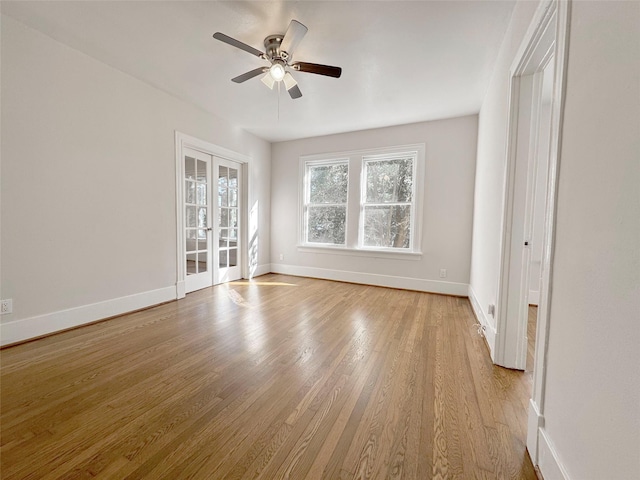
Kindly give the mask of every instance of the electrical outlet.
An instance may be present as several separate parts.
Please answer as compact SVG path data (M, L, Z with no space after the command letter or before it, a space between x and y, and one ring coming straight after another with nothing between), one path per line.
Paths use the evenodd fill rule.
M447 270L445 269L440 269L440 273L439 274L440 278L446 278L447 274Z
M0 314L7 314L12 313L12 299L7 299L5 300L1 300L0 303Z
M489 304L487 312L488 312L488 314L494 317L495 317L495 305L493 304Z
M284 260L284 256L281 252L279 255L279 260Z

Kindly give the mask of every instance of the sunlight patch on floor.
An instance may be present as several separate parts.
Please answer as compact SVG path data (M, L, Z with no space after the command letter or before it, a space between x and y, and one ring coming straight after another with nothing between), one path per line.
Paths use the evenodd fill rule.
M230 288L227 292L228 297L237 305L243 307L250 307L250 305L244 298L240 293L235 290L231 289Z

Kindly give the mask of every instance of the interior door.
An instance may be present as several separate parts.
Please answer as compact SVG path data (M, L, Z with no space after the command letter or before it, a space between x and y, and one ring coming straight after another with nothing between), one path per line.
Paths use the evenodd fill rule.
M188 292L211 286L213 281L213 245L211 221L212 215L212 184L211 179L213 168L213 156L198 151L184 148L185 191L184 206L185 230L185 248L184 257L186 264L185 290Z
M242 171L240 164L232 161L216 158L217 186L218 190L217 201L217 226L215 234L217 246L215 284L236 280L242 278L241 257L241 231L241 187L242 181L241 177Z

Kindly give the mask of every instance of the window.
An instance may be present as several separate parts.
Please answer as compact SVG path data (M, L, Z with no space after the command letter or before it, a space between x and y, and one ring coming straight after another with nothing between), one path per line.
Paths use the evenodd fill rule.
M361 244L365 247L377 247L410 249L411 245L411 232L413 203L413 173L414 155L406 155L398 158L385 157L379 158L364 157L363 162L363 185L364 183L361 215L362 221Z
M347 161L315 164L307 162L305 178L305 239L306 243L333 245L346 245L346 227L349 165Z
M420 254L421 224L420 226L423 192L417 185L424 185L424 144L390 148L301 157L302 205L300 247L325 248L337 253L341 250L347 250L352 253L370 255L374 252L385 254Z

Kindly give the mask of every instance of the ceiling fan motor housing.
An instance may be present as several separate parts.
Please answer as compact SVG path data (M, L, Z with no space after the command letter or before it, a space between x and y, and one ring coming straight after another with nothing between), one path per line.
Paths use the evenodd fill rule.
M280 46L285 35L279 34L275 35L271 35L265 38L264 43L267 58L272 60L276 59L280 59L286 60L289 55L285 52L280 52Z

